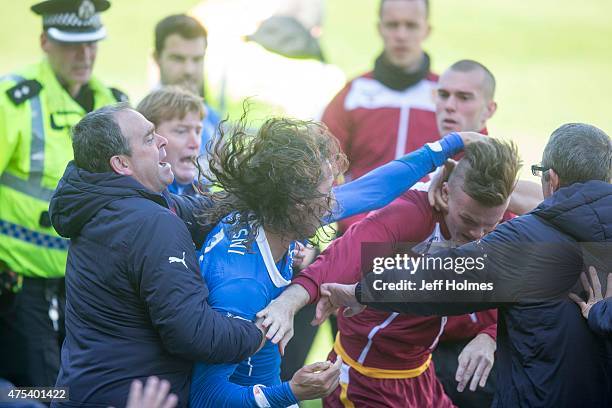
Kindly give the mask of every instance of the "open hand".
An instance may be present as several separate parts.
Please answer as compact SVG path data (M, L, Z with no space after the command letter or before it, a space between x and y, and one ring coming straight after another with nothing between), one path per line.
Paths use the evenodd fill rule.
M589 269L590 283L585 273L581 273L580 278L583 287L588 294L588 298L586 302L576 294L570 292L569 296L580 308L582 314L587 319L592 306L605 298L612 297L612 273L609 273L607 277L607 289L605 295L603 294L597 271L592 265Z

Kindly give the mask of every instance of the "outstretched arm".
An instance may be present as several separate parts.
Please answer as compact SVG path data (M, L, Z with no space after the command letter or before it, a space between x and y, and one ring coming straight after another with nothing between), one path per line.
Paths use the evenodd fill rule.
M267 337L274 343L280 343L282 350L293 334L293 317L297 311L308 303L315 302L319 299L321 285L328 282L351 283L358 281L361 277L362 243L383 243L376 248L376 256L386 256L393 253L395 242L414 242L427 231L429 224L427 220L432 217L432 212L409 199L399 199L384 208L370 214L364 219L350 227L343 236L333 241L327 249L318 257L316 261L301 272L284 292L264 309L259 312L256 316L264 318L263 326L268 328ZM405 221L414 219L426 220L422 223L409 224ZM313 323L320 322L318 317Z
M421 148L374 170L354 181L335 187L334 192L336 199L336 205L331 214L326 217L324 221L330 223L361 213L368 212L385 206L411 187L422 178L440 166L449 158L463 149L464 145L480 140L485 137L477 133L469 132L450 133L438 142L426 144Z

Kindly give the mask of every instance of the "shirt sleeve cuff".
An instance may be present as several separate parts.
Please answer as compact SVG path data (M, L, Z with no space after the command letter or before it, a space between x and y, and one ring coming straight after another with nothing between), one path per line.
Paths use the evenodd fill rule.
M480 334L485 334L489 335L492 339L496 341L497 339L497 324L495 323L496 324L492 324L482 329L479 333Z
M309 278L303 275L299 275L292 280L292 284L297 284L301 286L308 292L309 296L309 304L318 301L319 297L319 289L318 285Z
M451 157L462 150L463 150L464 146L463 140L457 132L452 132L441 139L440 143L444 152L449 157Z

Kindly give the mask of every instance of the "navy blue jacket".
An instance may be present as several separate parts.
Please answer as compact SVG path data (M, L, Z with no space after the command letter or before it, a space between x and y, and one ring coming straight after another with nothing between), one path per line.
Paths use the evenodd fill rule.
M606 340L604 358L606 360L609 386L609 392L612 396L612 298L608 298L596 303L591 309L589 313L588 320L589 328L600 336Z
M499 407L612 407L612 397L607 389L606 378L604 340L591 331L576 305L567 299L567 294L575 285L586 264L593 264L604 272L612 266L612 184L592 180L583 184L578 183L559 190L530 213L502 224L480 241L438 253L433 256L453 260L484 257L484 267L471 269L459 274L455 270L438 267L439 263L428 262L410 272L396 269L377 275L370 273L358 285L356 293L361 302L383 310L426 315L455 315L498 307L498 345L496 357L498 387L493 405ZM403 279L414 280L420 289L421 280L448 282L493 283L493 289L462 291L447 287L433 291L426 290L385 292L374 290L374 281L399 282Z
M256 351L262 339L260 331L250 322L226 317L213 311L206 302L208 290L201 277L195 254L193 239L200 245L204 232L195 221L192 210L203 201L151 193L132 178L110 173L95 174L82 170L70 162L50 204L50 213L53 225L60 235L71 239L66 270L66 338L62 348L61 367L56 386L68 386L72 406L124 407L133 378L143 380L152 375L169 380L183 407L187 404L191 369L195 361L214 363L242 361ZM191 228L169 209L168 199Z
M588 322L591 329L602 336L612 339L612 298L608 298L594 304L589 313Z

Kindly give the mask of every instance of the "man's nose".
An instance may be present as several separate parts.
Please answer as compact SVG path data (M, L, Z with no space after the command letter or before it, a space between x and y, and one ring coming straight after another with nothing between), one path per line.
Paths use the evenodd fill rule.
M451 95L446 99L444 103L444 107L446 111L450 111L452 112L456 111L457 105L457 101L455 97Z
M472 240L473 241L481 239L485 234L485 229L480 227L477 227L470 229L468 233L470 237Z
M395 31L395 35L397 39L401 40L405 40L409 35L409 31L408 28L402 25L399 25Z
M164 137L158 134L156 134L157 136L157 143L158 149L160 149L164 147L168 144L168 140Z
M91 58L93 54L93 48L92 44L86 43L82 43L78 45L78 49L77 56L82 60L89 61Z
M184 70L185 74L187 74L194 77L197 72L197 64L193 61L188 59L185 63L184 66Z
M188 147L194 150L200 151L201 141L201 136L197 129L193 129L189 134Z

